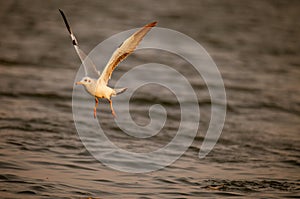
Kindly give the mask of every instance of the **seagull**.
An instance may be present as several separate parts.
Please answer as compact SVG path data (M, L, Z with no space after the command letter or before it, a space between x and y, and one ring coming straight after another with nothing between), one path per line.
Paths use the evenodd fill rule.
M136 48L140 42L144 37L158 22L155 21L146 25L137 31L128 38L115 50L107 64L101 74L97 69L95 65L89 57L79 48L77 40L74 35L63 11L60 8L59 10L72 40L72 43L84 67L85 75L82 80L76 83L76 85L83 85L85 89L90 95L94 96L95 101L94 112L94 118L96 118L97 114L96 110L99 103L99 98L106 98L109 102L112 115L116 118L116 114L113 108L111 97L113 97L126 91L128 88L117 88L119 89L109 87L108 83L114 70L118 65L122 61L130 55Z

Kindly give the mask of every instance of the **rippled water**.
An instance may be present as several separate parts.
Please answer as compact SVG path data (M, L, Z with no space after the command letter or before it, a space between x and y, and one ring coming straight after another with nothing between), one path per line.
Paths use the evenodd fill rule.
M300 198L300 158L299 154L300 108L300 82L299 37L300 29L298 21L300 5L298 1L253 1L249 2L227 1L112 1L92 1L85 3L78 1L8 1L0 2L1 29L0 68L0 135L0 198L197 198L201 197L210 198L232 197L243 198ZM72 47L57 8L65 10L82 47L87 52L100 42L115 33L139 26L149 21L158 20L160 26L177 30L189 35L204 46L216 62L224 79L227 94L228 108L225 126L220 139L211 153L205 159L198 159L198 153L209 123L210 114L210 98L204 82L186 62L174 55L153 50L138 51L121 64L112 79L112 84L126 71L134 66L155 61L171 66L186 76L197 93L201 114L201 119L198 134L192 145L182 157L170 166L159 171L142 174L133 174L114 170L105 166L93 158L84 147L77 133L74 125L71 107L73 82L80 63ZM158 135L149 139L134 139L121 131L114 122L107 102L101 101L99 108L99 120L110 140L123 149L135 152L146 152L155 150L168 143L175 136L179 119L178 104L171 93L166 90L155 93L149 92L160 88L146 86L138 90L132 98L130 107L133 119L139 124L144 125L149 122L148 111L149 106L159 103L165 107L169 114L165 127Z

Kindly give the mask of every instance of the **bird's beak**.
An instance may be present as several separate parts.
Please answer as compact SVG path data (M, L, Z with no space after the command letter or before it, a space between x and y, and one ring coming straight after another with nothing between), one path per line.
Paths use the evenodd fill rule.
M75 83L77 85L79 85L84 84L80 81Z

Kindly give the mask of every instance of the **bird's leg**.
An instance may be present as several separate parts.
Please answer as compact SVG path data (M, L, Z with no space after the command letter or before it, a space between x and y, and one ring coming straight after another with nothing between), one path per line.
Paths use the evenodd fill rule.
M110 106L112 113L112 114L116 119L116 115L115 112L113 108L112 101L113 100L109 99L108 100L110 104Z
M95 101L94 112L94 117L95 119L97 115L96 111L99 101L97 97L95 97Z

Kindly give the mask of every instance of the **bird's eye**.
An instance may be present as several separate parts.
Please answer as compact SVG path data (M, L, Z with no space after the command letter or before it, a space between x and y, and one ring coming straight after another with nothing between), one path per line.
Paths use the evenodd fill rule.
M90 83L91 81L92 80L87 81Z
M86 82L87 82L87 79L83 80Z

